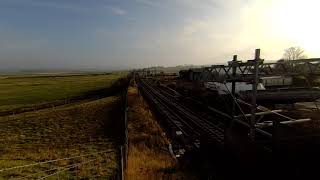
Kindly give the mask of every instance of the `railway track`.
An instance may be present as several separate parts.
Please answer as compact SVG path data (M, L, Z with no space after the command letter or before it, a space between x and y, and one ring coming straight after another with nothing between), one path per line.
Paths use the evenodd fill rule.
M170 135L174 139L178 139L176 142L187 150L191 150L200 148L200 141L202 137L218 146L222 147L224 142L224 131L221 123L215 123L198 114L197 114L179 102L176 97L178 95L166 89L159 87L155 85L151 82L145 79L137 79L137 82L139 90L145 97L148 102L162 117L162 124L165 124L166 128Z
M229 114L219 112L215 109L211 110L206 102L191 96L180 94L166 86L164 86L150 79L141 79L137 78L136 81L140 92L153 110L160 115L159 120L161 124L166 124L164 128L172 141L173 149L174 153L179 156L191 152L189 155L182 156L189 160L197 159L194 163L201 162L194 167L205 167L209 166L205 173L210 177L212 172L222 173L226 178L233 179L238 178L238 174L243 173L243 177L255 177L265 172L265 168L273 171L264 179L269 179L279 174L284 177L291 173L293 168L300 174L310 173L314 168L309 161L318 162L317 156L320 145L318 136L303 137L295 138L299 135L306 135L302 132L295 132L291 126L281 125L275 132L273 128L256 129L257 134L255 141L251 142L248 137L248 123L237 118L233 126L232 132L224 131L225 124L230 119ZM274 133L279 136L277 142L272 133ZM233 174L223 173L228 171L237 172ZM253 173L244 173L250 168ZM279 118L276 115L269 118ZM181 154L181 149L185 151ZM251 164L245 166L242 164ZM296 174L291 176L296 177Z

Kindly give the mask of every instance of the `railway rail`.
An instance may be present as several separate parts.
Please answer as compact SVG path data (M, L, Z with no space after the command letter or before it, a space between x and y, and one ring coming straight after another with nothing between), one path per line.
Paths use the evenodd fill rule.
M310 122L308 126L312 126L310 118L298 119L289 117L289 111L267 107L259 106L256 101L259 96L257 89L259 75L270 75L274 72L266 73L265 66L260 58L260 50L256 49L254 60L250 60L246 63L239 62L236 55L228 66L213 66L209 68L193 69L186 71L180 71L180 76L175 78L166 78L163 72L159 77L147 70L135 71L136 79L139 90L149 104L160 116L160 122L168 133L174 145L176 143L176 154L180 155L181 149L188 151L199 148L202 165L221 167L224 176L228 177L230 174L223 172L240 172L230 179L238 178L239 174L251 169L251 173L243 173L244 177L255 177L264 173L266 168L271 170L270 176L265 176L266 179L273 179L273 175L280 174L287 178L294 168L296 173L288 177L302 177L297 174L305 175L315 169L308 161L319 162L320 158L316 158L320 148L319 131L315 129L311 132L304 130L301 125L297 127L295 124ZM201 86L202 82L220 82L226 86L228 92L225 96L220 96L214 92L210 92ZM249 100L235 94L236 82L244 81L253 85ZM302 61L313 67L311 74L318 71L320 59L312 59L312 63L308 61ZM226 85L227 81L233 83L230 91ZM283 93L277 98L284 98L289 93ZM294 67L302 66L299 60ZM208 178L213 169L208 168ZM316 97L312 88L312 100ZM278 72L286 74L286 70ZM245 163L250 165L241 166Z
M235 99L245 111L240 114L237 112L234 117L234 121L233 128L228 130L228 123L233 119L229 111L219 111L216 106L220 106L223 109L221 102L213 100L211 105L199 96L181 92L175 90L153 78L140 78L137 74L136 81L140 92L153 110L160 116L159 121L168 134L172 142L174 154L178 157L186 157L180 160L195 158L199 160L198 162L205 164L221 167L218 171L223 173L231 169L240 173L244 172L248 168L240 167L243 163L249 163L250 167L255 173L260 174L264 172L266 168L271 168L274 172L269 177L279 173L285 177L293 167L296 171L304 174L313 168L307 161L315 161L320 158L313 158L320 148L319 137L317 134L305 134L296 128L286 125L287 122L294 123L300 121L295 119L287 119L287 121L283 121L284 116L278 116L280 110L267 110L263 109L255 114L259 117L269 113L268 119L274 119L274 122L279 121L277 128L273 128L271 121L261 121L262 123L256 123L262 127L255 126L256 136L254 143L248 137L249 122L247 118L251 116L245 107L251 105L239 99ZM209 175L215 170L209 168L206 173ZM300 164L292 163L292 159L296 159ZM230 105L229 101L225 101L226 106ZM244 174L245 178L251 174ZM257 109L262 108L258 105Z
M211 121L194 112L187 107L180 103L175 97L176 95L164 88L159 87L154 85L150 80L142 79L138 79L137 82L139 90L145 97L147 100L156 110L163 118L162 122L168 129L170 136L174 139L178 139L179 146L185 148L185 150L192 150L200 148L200 144L201 138L205 136L207 140L213 143L218 147L223 147L224 139L224 135L223 124L219 123L219 121Z

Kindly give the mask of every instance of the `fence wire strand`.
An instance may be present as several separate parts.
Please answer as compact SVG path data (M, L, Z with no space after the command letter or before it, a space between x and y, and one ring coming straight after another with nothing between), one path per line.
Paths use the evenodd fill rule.
M52 174L36 179L39 180L45 179L47 178L58 174L65 171L69 170L73 168L78 167L82 165L87 164L94 161L98 159L99 158L94 158L96 159L91 159L91 160L80 163L75 164L71 165L69 165L70 167L65 168L61 168L63 169Z
M29 164L25 165L18 166L7 168L1 169L0 172L1 172L17 169L28 167L44 164L60 161L73 159L83 157L95 155L100 154L107 153L111 153L115 151L101 151L99 152L93 153L76 156L63 158L61 158L52 160L36 163Z

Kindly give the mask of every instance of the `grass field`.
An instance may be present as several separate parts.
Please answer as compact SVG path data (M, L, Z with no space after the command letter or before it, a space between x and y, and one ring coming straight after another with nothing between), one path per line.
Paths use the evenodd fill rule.
M118 80L127 74L117 73L119 74L99 75L64 76L6 77L0 80L0 109L3 110L32 106L39 104L57 102L55 101L70 99L79 99L82 101L76 101L70 104L66 104L8 115L0 115L0 179L20 178L25 179L35 179L49 175L64 170L58 174L51 177L51 179L76 179L112 179L119 175L119 167L118 160L119 150L118 146L119 138L120 121L122 117L121 104L119 93L119 89L115 89L113 94L108 93L113 87L121 81ZM88 156L76 158L11 170L1 172L1 169L40 162L55 159L77 156L89 154ZM97 92L102 96L95 96Z
M39 107L40 106L51 107L51 105L60 105L71 100L80 99L84 99L82 97L87 95L98 90L110 88L117 79L124 77L127 73L115 73L111 74L100 74L78 75L45 75L5 76L0 76L0 115L3 114L22 112Z

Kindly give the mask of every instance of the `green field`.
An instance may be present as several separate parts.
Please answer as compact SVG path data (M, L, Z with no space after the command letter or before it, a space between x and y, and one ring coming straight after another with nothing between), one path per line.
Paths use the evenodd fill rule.
M81 97L87 94L96 90L107 89L115 82L121 77L125 77L126 73L115 73L111 74L99 74L77 75L36 75L14 76L0 76L0 112L7 112L20 110L24 108L33 108L39 105L48 104L60 104L71 99L81 99Z
M120 93L121 88L125 87L123 79L128 74L124 73L113 73L115 74L85 75L80 75L30 76L1 76L0 81L0 108L3 112L26 108L28 110L11 114L0 115L0 179L20 178L25 179L35 179L47 176L56 173L69 167L71 168L54 175L50 179L112 179L119 175L119 135L121 127L121 122L123 115ZM1 172L1 169L47 161L54 159L85 155L86 154L92 154L93 155L73 159L60 161L11 170ZM55 106L44 106L38 109L29 110L27 107L39 107L39 104L50 104ZM61 101L66 102L62 104L56 103ZM81 166L73 167L71 166L81 164ZM109 153L104 153L104 151L113 151ZM102 153L94 154L98 152Z

